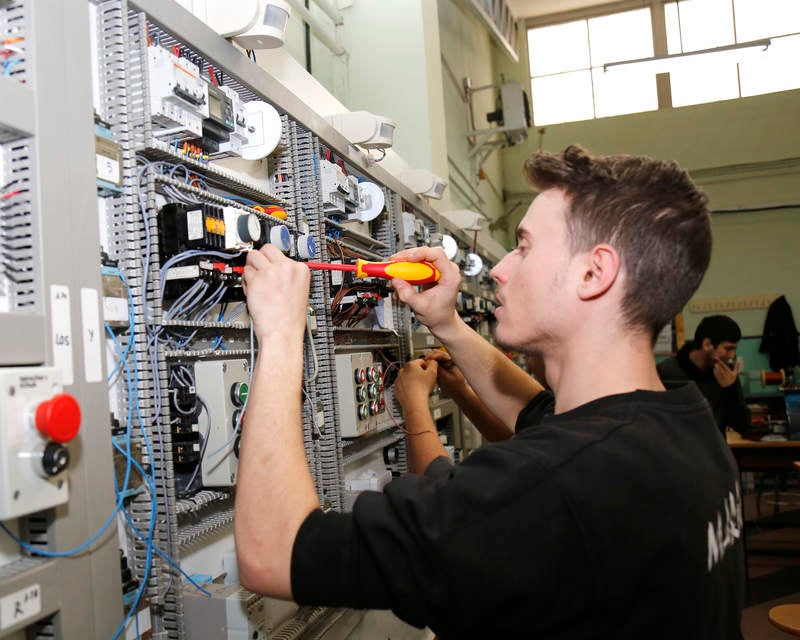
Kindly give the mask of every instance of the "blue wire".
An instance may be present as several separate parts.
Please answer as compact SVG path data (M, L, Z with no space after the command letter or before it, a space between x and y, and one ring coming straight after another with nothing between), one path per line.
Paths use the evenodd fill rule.
M224 196L226 200L227 199L235 201L240 202L248 206L254 206L256 203L253 201L245 198L233 196Z
M153 548L155 552L183 575L193 586L206 595L210 596L211 594L201 586L178 565L173 559L163 552L154 544ZM133 522L127 510L123 509L123 513L129 525L140 539L146 541L144 535ZM148 479L147 473L135 459L130 460L144 480ZM130 455L116 443L112 441L112 445L122 454L127 456Z
M150 475L151 485L151 513L147 541L147 550L145 568L140 587L134 600L120 626L112 637L112 640L116 640L125 629L132 615L136 612L136 622L137 638L139 638L138 623L138 607L148 583L152 566L152 558L154 546L153 540L156 521L157 507L155 487L155 472L153 468ZM137 358L133 357L133 373L135 384L135 400L136 414L144 441L148 459L153 460L152 450L142 417L138 389L139 375ZM126 287L129 303L129 319L131 330L131 340L133 340L134 320L134 304L131 290L122 274L121 279ZM118 353L122 355L122 349L115 335L109 331ZM126 373L126 378L130 383L130 372L125 361L123 366ZM129 400L133 397L129 392ZM106 326L108 332L110 327Z
M15 59L6 61L4 64L3 76L7 76L10 75L10 72L13 67L24 62L24 59L20 58Z

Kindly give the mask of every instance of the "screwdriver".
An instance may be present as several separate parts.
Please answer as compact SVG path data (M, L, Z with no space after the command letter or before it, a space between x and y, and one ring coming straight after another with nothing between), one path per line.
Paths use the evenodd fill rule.
M396 278L404 280L410 284L417 285L430 283L438 281L441 275L438 269L432 264L426 261L420 262L389 261L383 262L372 262L358 259L355 264L345 264L310 262L304 263L311 269L331 270L353 272L357 278L374 277L389 279Z

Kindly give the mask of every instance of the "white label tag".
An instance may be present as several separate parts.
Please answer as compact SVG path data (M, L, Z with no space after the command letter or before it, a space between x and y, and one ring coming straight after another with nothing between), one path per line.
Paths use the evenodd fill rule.
M103 297L103 316L105 322L118 322L127 323L129 319L128 308L128 303L126 299L114 297Z
M97 178L115 184L119 184L121 181L121 172L119 163L116 159L96 153L96 172Z
M439 407L432 412L433 419L436 420L440 419L442 415L442 411Z
M201 210L188 211L186 215L187 227L187 240L198 240L203 238L203 216Z
M51 313L53 356L53 364L62 371L64 386L72 385L74 381L70 308L70 295L68 287L61 285L51 285Z
M98 308L98 291L90 288L81 288L81 308L82 314L85 378L87 382L100 382L102 378L102 356L101 345L102 339Z
M0 599L0 630L4 630L20 623L36 615L41 612L41 590L39 584L35 584L8 595Z
M126 629L126 640L136 640L137 636L137 627L136 622L138 618L138 635L140 636L151 630L151 619L150 610L149 607L137 612L135 619L133 615L129 620Z

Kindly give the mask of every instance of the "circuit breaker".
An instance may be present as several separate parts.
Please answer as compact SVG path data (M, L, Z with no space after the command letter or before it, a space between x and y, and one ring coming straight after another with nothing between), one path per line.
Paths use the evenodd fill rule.
M201 138L203 134L203 122L209 115L208 83L201 78L199 68L185 57L178 57L161 46L149 46L148 51L148 63L150 82L150 108L153 122L172 130L173 137Z
M201 461L201 475L203 487L231 486L235 484L238 471L238 453L239 435L233 436L234 429L243 422L243 413L248 391L249 363L244 358L218 361L199 361L194 366L197 396L202 399L207 408L210 421L205 452ZM206 420L202 415L198 418L200 425L200 432L206 438Z
M345 438L357 437L371 431L378 430L382 422L381 418L386 415L386 405L383 384L383 365L375 359L370 352L350 354L340 354L336 356L337 387L339 400L341 424L341 436Z
M10 519L65 503L68 498L67 468L70 460L66 444L77 434L81 419L80 407L72 396L62 392L60 370L50 367L0 368L0 489L0 520Z

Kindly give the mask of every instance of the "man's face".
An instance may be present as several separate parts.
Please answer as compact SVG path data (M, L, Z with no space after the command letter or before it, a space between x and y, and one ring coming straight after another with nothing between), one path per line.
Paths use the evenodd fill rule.
M508 347L528 351L540 348L569 330L572 309L569 287L565 286L575 275L564 216L568 203L561 190L551 189L538 194L517 229L517 246L494 267L491 274L497 284L496 293L497 307L495 314L497 321L495 334L497 341Z
M736 351L738 343L729 341L721 341L713 350L712 358L721 360L729 365L736 361Z

